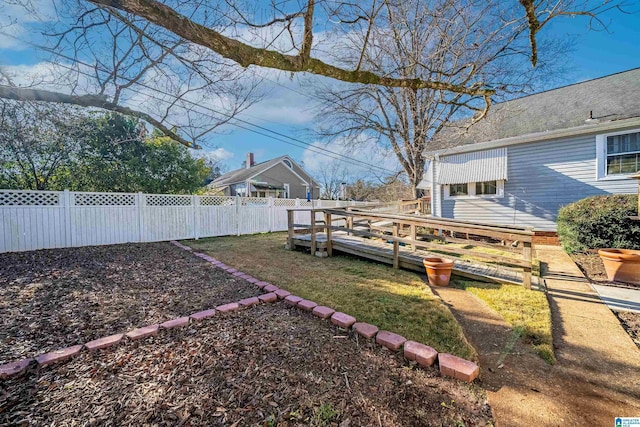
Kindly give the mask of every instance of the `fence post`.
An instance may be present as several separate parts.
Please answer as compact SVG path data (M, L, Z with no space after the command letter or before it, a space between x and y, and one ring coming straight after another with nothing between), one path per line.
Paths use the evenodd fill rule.
M65 189L63 193L63 202L65 222L65 244L68 248L73 246L72 238L71 225L71 194L69 190Z
M399 266L399 241L398 243L397 238L399 235L399 223L395 222L394 221L393 228L393 234L392 234L394 238L393 241L393 268L398 270Z
M315 256L317 251L316 230L316 218L315 211L312 209L310 212L311 218L310 216L311 234L311 253Z
M270 196L268 199L268 209L269 227L268 229L270 233L273 232L273 221L275 216L274 201L273 197Z
M417 248L416 243L415 243L417 239L416 230L416 226L415 224L411 224L410 227L410 232L412 241L413 239L412 247L412 251L415 252L416 252Z
M288 233L288 247L287 249L291 250L295 250L294 235L294 211L290 209L287 209L287 219L288 223L287 227Z
M332 256L332 227L331 229L332 223L332 215L329 213L325 213L325 217L326 233L327 239L326 246L327 254L328 256Z
M144 229L143 206L144 208L144 195L141 191L137 193L138 216L139 239L139 242L145 242Z
M237 236L241 236L240 229L240 198L237 194L235 200L236 211L235 213L236 215L236 231Z
M195 195L192 195L192 201L194 217L194 239L197 240L199 239L199 211L200 201L199 196Z
M523 259L528 262L528 266L523 268L523 286L527 289L531 289L532 273L532 242L523 242Z

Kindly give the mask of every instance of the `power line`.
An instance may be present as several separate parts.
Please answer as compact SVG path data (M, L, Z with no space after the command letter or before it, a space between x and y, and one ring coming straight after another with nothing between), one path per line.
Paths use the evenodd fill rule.
M394 174L396 171L375 165L367 162L352 158L340 153L316 146L312 144L279 132L237 117L231 114L219 111L207 106L186 99L179 100L198 108L202 108L215 114L219 114L228 118L265 131L277 135L277 137L231 122L227 123L231 125L299 148L304 148L321 155L340 161L361 167L366 167L371 170L386 171ZM60 53L46 50L55 55L86 67L95 69L109 74L109 71L97 66L95 67L87 63ZM85 71L58 63L53 64L88 77L94 78L95 76ZM136 81L134 84L164 95L175 98L175 96L169 93ZM43 48L30 42L0 31L1 34L39 49ZM159 101L166 102L166 100L129 87L132 92L147 96ZM294 141L302 145L302 146L286 140L282 138ZM291 90L297 93L302 93L292 89ZM198 112L206 116L206 113ZM209 116L211 118L215 119L215 117Z

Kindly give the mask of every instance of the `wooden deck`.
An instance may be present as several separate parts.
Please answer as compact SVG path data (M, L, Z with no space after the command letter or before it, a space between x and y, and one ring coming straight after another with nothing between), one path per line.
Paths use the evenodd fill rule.
M351 235L341 231L333 231L332 236L332 246L334 251L338 251L372 260L393 265L393 245L381 240L368 239ZM523 273L520 269L481 263L475 263L464 260L455 260L453 274L459 276L480 281L498 283L523 285ZM423 258L430 256L442 256L444 255L422 250L413 251L410 247L400 246L399 251L399 267L405 269L424 273ZM326 233L316 233L317 256L326 256L327 238ZM295 234L294 243L296 247L302 247L311 248L311 234ZM536 276L532 276L532 289L544 289L544 281Z

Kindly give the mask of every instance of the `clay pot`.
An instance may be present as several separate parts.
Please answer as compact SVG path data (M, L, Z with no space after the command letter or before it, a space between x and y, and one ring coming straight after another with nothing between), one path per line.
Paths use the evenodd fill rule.
M598 252L602 260L609 280L623 282L640 285L640 250L616 249L606 248L608 249L600 249Z
M435 257L423 258L423 263L425 267L428 278L430 284L436 286L447 286L449 283L454 261L450 259Z

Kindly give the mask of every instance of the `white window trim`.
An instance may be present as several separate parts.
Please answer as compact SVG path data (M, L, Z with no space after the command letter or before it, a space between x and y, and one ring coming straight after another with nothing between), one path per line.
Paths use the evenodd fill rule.
M496 195L476 195L476 182L471 182L467 183L469 195L451 196L450 193L450 184L444 185L444 200L454 200L477 199L489 199L504 198L504 180L496 180Z
M640 129L628 130L596 135L596 180L603 181L612 181L629 179L636 173L607 175L606 169L607 149L607 145L606 141L608 136L613 136L634 133L640 133Z
M290 198L290 187L288 183L284 183L283 186L285 190L285 198Z

